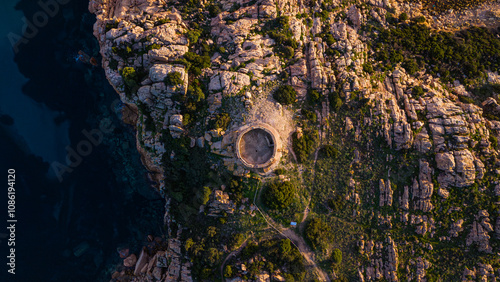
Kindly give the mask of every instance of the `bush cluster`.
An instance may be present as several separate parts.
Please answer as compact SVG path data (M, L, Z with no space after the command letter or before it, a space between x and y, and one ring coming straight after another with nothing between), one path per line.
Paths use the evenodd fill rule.
M166 85L170 86L174 86L178 85L183 84L183 81L181 77L181 73L176 71L175 71L167 74L164 81Z
M305 236L306 238L314 249L323 249L327 247L331 241L332 234L330 228L327 223L326 223L320 218L313 218L308 224L305 230Z
M153 44L146 46L146 49L147 51L156 49L160 49L162 46L160 44L154 43Z
M177 61L177 62L185 65L190 73L194 75L195 77L201 75L201 71L202 69L210 67L211 63L210 58L208 54L205 54L201 56L193 52L186 52L184 55L184 61L181 60Z
M302 114L304 118L313 123L317 122L317 116L315 112L313 111L308 110L303 108L301 111L301 115Z
M294 54L294 50L298 47L297 41L293 38L293 34L290 28L289 22L289 18L286 16L280 16L272 20L267 21L262 29L263 32L268 34L276 43L275 47L275 51L281 56L285 58L292 58Z
M223 131L227 130L228 127L231 121L231 118L229 114L227 113L220 113L219 115L218 113L214 121L213 126L214 129L218 129L219 128L223 130Z
M330 93L328 97L329 99L331 111L332 109L334 112L338 112L340 109L343 103L342 99L340 97L338 92L337 91L333 91L335 92Z
M339 264L341 263L342 259L342 252L338 249L337 248L333 250L332 259L334 263L338 265Z
M321 102L321 97L320 93L316 90L311 89L311 90L308 91L307 96L309 104L314 106L315 105Z
M281 85L275 90L273 94L273 98L281 104L284 105L289 105L295 102L296 100L297 93L295 89L291 86L289 85Z
M418 98L424 95L425 93L424 89L420 86L417 86L413 87L412 91L412 95L416 98Z
M274 181L274 182L269 183L264 191L264 201L265 205L272 209L277 210L284 210L294 203L295 199L295 188L293 184L289 181L285 182Z
M111 48L113 53L117 55L125 60L134 55L132 48L129 46L116 46Z
M337 212L341 211L341 210L344 205L344 201L343 197L339 194L335 194L332 198L328 199L327 203L334 213Z
M383 62L382 68L390 70L398 63L402 63L403 67L411 74L424 67L432 74L439 73L444 81L450 81L456 78L463 82L467 79L475 79L481 76L484 70L496 71L500 69L500 40L495 33L484 28L473 27L456 33L446 32L432 32L430 27L414 22L407 24L400 24L394 27L380 31L375 47L376 59Z
M334 146L330 145L326 145L321 148L320 153L324 156L330 158L337 158L339 154L339 152Z
M198 40L202 33L201 31L196 29L191 29L193 30L189 30L186 34L186 36L188 40L190 45L196 44Z
M135 92L136 92L139 87L139 76L136 70L132 67L124 67L121 71L121 75L123 79L125 88L125 92L128 97L130 98L131 94Z
M318 138L318 131L305 131L302 135L302 137L298 139L297 132L293 133L292 138L292 147L295 154L299 163L303 163L311 155L315 148Z
M150 131L154 133L156 132L156 125L151 115L151 111L145 103L139 102L137 105L140 112L141 114L142 112L143 118L144 130L146 131Z
M410 0L413 2L418 2L422 3L423 7L437 12L443 12L451 9L459 11L463 9L467 9L480 4L491 1L492 0L452 0L454 1L446 0Z
M296 247L292 245L290 239L271 239L269 240L261 241L258 246L255 242L250 242L242 251L242 259L248 259L257 255L262 256L267 260L265 262L258 260L247 266L247 270L252 277L254 277L264 271L271 273L275 272L279 268L286 271L281 274L285 279L285 281L305 281L305 270L304 259L300 252Z

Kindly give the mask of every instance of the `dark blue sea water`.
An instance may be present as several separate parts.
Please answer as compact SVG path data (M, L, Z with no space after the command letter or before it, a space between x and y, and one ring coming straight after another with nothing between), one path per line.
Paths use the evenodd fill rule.
M0 281L109 281L113 266L121 262L116 248L129 247L132 252L137 252L148 234L162 235L163 200L150 186L136 150L134 132L132 128L121 123L116 102L117 96L106 80L102 69L74 60L80 50L99 59L97 42L91 33L95 17L87 12L87 1L67 0L58 5L58 10L44 19L40 12L44 9L34 0L6 0L1 3L0 32L0 178L4 188L0 189L1 228L0 233ZM103 142L91 148L89 152L73 170L62 175L62 182L58 180L51 166L55 162L66 165L67 148L77 150L87 138L81 131L99 128L102 120L111 120L112 132L103 136ZM16 169L16 265L15 276L7 273L7 210L7 172L9 168ZM34 14L41 26L26 43L20 44L18 52L13 51L9 37L23 34L23 17L33 22Z

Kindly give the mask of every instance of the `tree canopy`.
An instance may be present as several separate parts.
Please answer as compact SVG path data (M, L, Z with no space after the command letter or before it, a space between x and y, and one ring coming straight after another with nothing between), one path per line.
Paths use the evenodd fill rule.
M269 208L279 210L283 210L290 206L294 202L295 198L295 187L290 181L284 182L275 181L268 184L264 192L264 202Z
M326 223L320 218L315 218L310 221L306 228L305 233L306 238L311 244L314 249L324 249L328 245L331 240L331 233L330 228L327 223Z
M289 85L282 85L276 89L273 94L273 98L281 104L285 105L289 105L295 102L296 100L297 93L293 87Z

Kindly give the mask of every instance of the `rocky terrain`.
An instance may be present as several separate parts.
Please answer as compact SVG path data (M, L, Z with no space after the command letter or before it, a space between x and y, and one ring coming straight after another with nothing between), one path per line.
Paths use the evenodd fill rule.
M317 169L318 149L333 146L340 151L337 164L349 175L343 188L333 186L321 197L304 181L300 192L311 196L314 215L331 221L333 217L357 224L364 231L339 248L355 262L331 263L330 246L316 256L331 278L364 281L432 280L493 281L500 278L500 211L499 207L500 185L500 118L499 91L500 75L491 69L484 69L483 75L472 83L460 77L447 82L424 67L411 72L400 62L385 70L379 67L383 62L376 61L376 36L386 29L407 24L416 19L433 30L453 32L473 26L496 28L500 20L500 4L495 2L471 9L438 14L415 1L410 3L387 0L347 1L284 1L262 0L212 1L97 0L89 2L89 10L98 17L93 32L99 42L106 76L124 104L124 119L137 129L137 148L159 191L165 196L167 211L165 217L169 238L155 240L154 251L145 249L125 259L124 269L113 274L115 281L183 281L216 279L217 271L209 273L216 262L205 262L207 266L192 276L193 254L185 244L189 232L189 214L235 221L227 224L254 218L258 201L235 196L237 184L215 184L200 204L177 213L180 206L187 205L186 196L172 187L174 166L184 155L208 153L207 167L216 172L227 171L231 177L258 178L265 182L276 175L271 170L251 171L236 158L234 144L239 127L257 122L266 123L276 129L283 144L281 161L274 169L288 170L292 178L300 182L303 173ZM254 281L285 280L287 267L276 267L274 274L255 266L251 273L237 259L239 266L226 276L234 281ZM307 140L313 130L318 135L308 161L297 164L296 139ZM280 85L291 85L296 94L291 105L277 102L273 95ZM350 208L347 212L335 214L334 206L324 203L332 197ZM482 85L493 85L484 99L474 91ZM362 168L368 164L373 171L381 171L367 181ZM213 252L228 254L227 243L220 243ZM199 198L203 184L192 189L191 198ZM266 265L264 257L257 256L249 263ZM253 231L268 229L262 222L253 226ZM342 164L343 156L352 154L352 158ZM344 154L342 149L350 146L352 150Z

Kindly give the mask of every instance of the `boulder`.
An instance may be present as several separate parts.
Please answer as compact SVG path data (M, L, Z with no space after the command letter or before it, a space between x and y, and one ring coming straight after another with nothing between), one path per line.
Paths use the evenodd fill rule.
M183 116L178 114L174 115L173 114L170 118L170 123L171 125L182 126L183 124Z
M463 150L459 151L454 151L455 162L456 166L456 171L455 186L460 187L464 187L469 186L473 184L476 177L476 172L474 162L474 158L472 154L469 150Z
M439 169L445 171L450 172L454 171L455 167L455 159L452 153L437 153L435 158L438 170Z
M380 193L379 200L379 204L381 207L384 206L392 206L393 195L393 191L391 188L391 184L390 180L387 180L385 184L383 179L379 179L379 189Z
M137 262L137 258L135 254L133 254L124 259L123 264L126 267L131 267L135 266L136 262Z
M150 258L146 251L144 246L143 249L142 249L138 260L135 266L134 273L134 275L138 275L143 272L145 265L146 267L148 263L150 259Z

